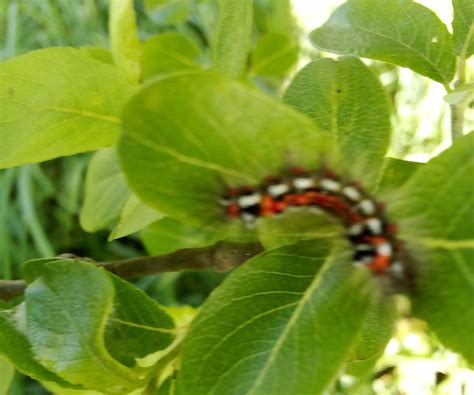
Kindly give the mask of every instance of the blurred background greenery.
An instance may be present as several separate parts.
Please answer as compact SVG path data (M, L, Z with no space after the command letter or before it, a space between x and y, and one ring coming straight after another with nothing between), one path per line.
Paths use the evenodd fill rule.
M27 259L52 256L67 252L101 261L129 258L146 254L138 235L107 242L108 232L86 233L79 226L78 214L82 203L85 171L91 155L83 154L71 157L57 159L39 165L35 164L0 171L0 279L19 278L19 265ZM399 323L394 337L387 347L386 354L367 381L354 385L353 378L344 376L337 384L337 394L474 394L474 374L458 356L443 348L422 322L411 319L408 315ZM4 60L34 49L53 46L70 46L107 47L108 0L0 0L0 59ZM401 69L379 62L369 62L371 68L381 79L393 104L392 114L395 137L392 142L390 156L424 162L450 144L449 129L450 122L449 107L443 100L445 93L441 85L415 74L407 69ZM306 33L323 23L342 0L315 1L295 0L291 1L294 17L279 15L270 20L265 18L265 14L277 0L255 0L256 8L255 18L257 34L276 21L299 39L301 48L297 69L312 59L331 55L317 51L309 43ZM146 277L135 283L162 303L168 305L190 304L197 307L222 280L223 274L189 272ZM162 13L145 14L145 6L151 3L166 5L167 0L135 0L141 38L165 31L178 30L189 32L199 38L205 47L207 30L212 25L213 13L202 6L199 13L183 19L180 7L168 7ZM17 374L10 395L49 393L37 384ZM435 11L449 27L452 14L451 0L424 0L419 1ZM255 81L261 88L278 96L287 81ZM466 127L470 130L474 128L474 112L471 108L466 115ZM470 79L474 80L474 67L469 67ZM204 4L205 0L193 0Z

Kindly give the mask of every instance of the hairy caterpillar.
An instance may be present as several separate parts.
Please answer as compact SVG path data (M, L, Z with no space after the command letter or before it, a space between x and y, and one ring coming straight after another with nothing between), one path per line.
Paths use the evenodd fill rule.
M323 168L312 172L303 168L295 167L285 171L282 175L266 177L259 186L244 186L227 189L220 200L220 204L224 209L227 216L231 218L239 218L249 226L253 226L257 218L276 215L295 207L306 207L325 211L338 218L346 228L346 235L353 247L353 257L355 265L364 265L377 275L389 273L396 277L401 277L403 273L403 266L399 260L401 243L396 237L396 226L388 221L384 212L384 205L376 202L358 183L344 180L333 172Z

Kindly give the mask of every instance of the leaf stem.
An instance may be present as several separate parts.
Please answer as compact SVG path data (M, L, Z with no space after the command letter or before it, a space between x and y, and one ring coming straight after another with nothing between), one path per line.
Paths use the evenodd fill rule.
M451 115L451 136L453 141L463 135L464 121L464 117L467 104L464 100L460 102L455 104L450 105ZM470 28L460 54L458 59L457 72L457 78L454 84L454 88L458 87L466 82L466 61L468 57L467 53L470 41L472 36L474 36L474 24L471 24ZM448 85L447 91L449 94L450 90Z
M168 272L173 272L187 270L204 270L208 269L220 272L228 271L242 264L249 259L263 251L261 244L256 242L250 243L237 243L225 241L220 241L211 246L199 248L192 248L179 250L172 253L158 256L142 257L119 261L95 263L100 267L115 274L124 279L131 279L154 274ZM0 299L9 300L23 293L27 285L23 280L0 280Z

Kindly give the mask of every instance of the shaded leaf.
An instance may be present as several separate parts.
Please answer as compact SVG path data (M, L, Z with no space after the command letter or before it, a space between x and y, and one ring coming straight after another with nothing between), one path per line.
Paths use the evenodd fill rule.
M119 112L132 91L125 75L115 68L100 61L93 59L82 50L67 48L49 48L28 53L0 64L0 102L0 168L16 166L24 163L39 162L58 157L93 150L114 144L120 127Z
M384 165L379 175L378 182L374 187L374 193L385 193L396 190L409 180L412 175L424 164L422 163L403 160L387 157L384 161Z
M454 45L458 54L467 58L474 53L474 3L470 0L452 0L454 14L452 26L453 26Z
M405 238L410 247L415 272L413 302L414 313L426 321L444 344L463 355L470 362L474 362L474 320L472 320L472 301L474 297L474 227L473 204L474 144L474 133L456 140L453 146L420 168L400 190L400 197L390 205L392 217L399 219L401 237Z
M262 76L282 76L290 70L295 64L298 58L298 47L293 38L287 35L271 33L269 33L259 37L256 43L256 46L252 54L252 61L253 65L251 70L255 75Z
M174 25L185 21L190 13L190 0L145 0L145 7L147 14L153 22L159 25Z
M242 0L238 1L230 0L218 0L219 12L217 27L211 44L213 64L216 69L233 77L240 77L244 73L250 48L252 28L252 0Z
M141 238L145 245L147 250L150 255L160 255L169 253L184 248L203 247L214 243L219 240L219 236L212 232L183 224L171 218L164 218L157 221L144 229L141 234Z
M123 237L141 230L162 217L160 213L146 205L133 193L126 202L121 213L119 222L115 227L109 237L109 240L112 240Z
M109 4L109 30L112 52L113 57L116 65L125 72L133 83L138 83L141 73L140 67L141 45L138 34L133 0L111 0Z
M351 57L344 57L337 61L330 59L322 59L311 62L296 75L285 93L284 101L309 116L320 129L331 132L337 141L343 162L350 168L352 172L370 179L375 176L382 163L388 147L390 132L390 120L388 102L384 91L379 81L372 73L359 59Z
M94 232L106 228L119 217L121 211L131 193L124 176L120 168L115 148L111 148L102 150L94 154L89 164L86 176L85 193L84 203L80 213L80 222L83 229L89 232Z
M151 38L144 43L141 61L143 70L143 78L147 80L158 75L182 71L197 70L201 67L196 62L200 54L200 51L193 41L183 34L175 32L162 33Z
M313 31L310 36L311 40L316 47L320 49L341 54L348 54L381 60L411 69L436 81L447 84L453 79L455 66L455 57L452 39L445 26L431 10L411 0L350 0L340 6L323 26Z
M113 275L109 274L115 287L114 311L109 315L105 336L105 344L112 356L127 366L131 367L135 366L135 360L164 349L171 344L175 334L173 319L152 299L141 290Z
M335 253L326 243L310 241L266 252L254 258L233 272L206 302L193 324L184 344L182 366L178 379L178 394L238 394L242 395L259 394L322 394L340 369L358 336L374 285L365 271L353 271L346 255Z

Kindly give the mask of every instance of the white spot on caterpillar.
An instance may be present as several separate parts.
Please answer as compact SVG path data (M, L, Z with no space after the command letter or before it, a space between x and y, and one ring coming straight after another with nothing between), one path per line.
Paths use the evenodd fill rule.
M363 232L363 224L359 223L355 223L357 224L354 224L349 228L348 233L351 236L358 236L362 234Z
M342 192L346 198L347 197L350 200L355 202L360 200L361 199L361 195L359 191L355 188L351 186L347 186L343 188Z
M283 195L289 191L289 187L287 184L281 183L282 184L271 185L267 188L268 192L271 196L276 197Z
M332 192L338 192L341 188L341 184L335 180L329 179L325 178L327 179L322 179L320 183L321 188L322 188L327 191Z
M240 214L242 219L243 220L248 228L253 228L255 225L255 221L256 217L253 215L249 213L244 212Z
M246 208L260 203L261 199L261 197L260 193L254 193L252 194L239 197L238 202L239 206L242 208Z
M394 277L398 278L402 278L404 273L404 269L402 264L400 262L396 261L389 266L388 270Z
M378 254L383 256L390 257L392 254L392 247L390 243L388 242L386 242L377 246L377 252Z
M361 214L366 215L371 215L375 214L376 210L376 206L374 202L372 200L368 199L363 199L357 206L357 208Z
M305 190L314 187L314 182L311 178L307 177L309 178L298 177L300 178L295 178L293 181L293 185L296 189Z
M368 230L374 235L378 235L382 233L382 223L380 219L378 218L371 218L367 220L366 220L365 224L366 224Z

